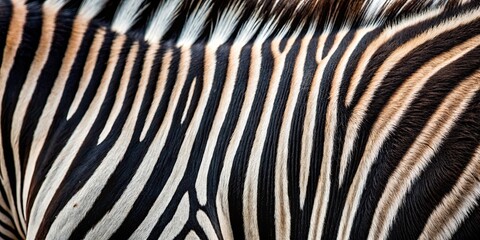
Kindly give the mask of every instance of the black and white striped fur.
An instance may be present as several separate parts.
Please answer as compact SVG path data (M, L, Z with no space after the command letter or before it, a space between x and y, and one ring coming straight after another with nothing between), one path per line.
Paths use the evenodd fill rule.
M24 2L0 0L0 191L0 238L11 239L185 239L272 239L451 239L474 239L480 235L480 31L480 5L473 1L386 1L307 1L225 2L172 0L146 3L135 0L125 0L117 7L118 2L104 0Z

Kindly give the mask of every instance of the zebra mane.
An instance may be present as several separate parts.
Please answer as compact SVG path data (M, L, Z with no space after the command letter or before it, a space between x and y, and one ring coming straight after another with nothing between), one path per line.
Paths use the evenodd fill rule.
M150 43L157 43L163 41L172 41L179 45L190 45L200 40L211 44L220 45L228 41L241 43L245 44L250 41L263 41L270 38L310 33L320 33L337 29L348 29L365 26L377 26L399 21L409 16L414 16L431 10L454 8L469 3L471 0L227 0L116 0L85 0L81 1L65 0L11 0L15 3L34 2L40 3L45 7L61 11L73 11L77 17L81 17L90 21L95 21L121 34L131 34Z

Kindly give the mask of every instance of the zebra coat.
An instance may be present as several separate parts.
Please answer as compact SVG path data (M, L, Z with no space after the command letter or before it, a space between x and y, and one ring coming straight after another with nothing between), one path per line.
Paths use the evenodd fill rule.
M91 0L76 1L52 0L40 1L0 0L0 238L5 239L273 239L476 239L480 234L480 7L476 1L358 1L296 0L229 2L168 0L160 2Z

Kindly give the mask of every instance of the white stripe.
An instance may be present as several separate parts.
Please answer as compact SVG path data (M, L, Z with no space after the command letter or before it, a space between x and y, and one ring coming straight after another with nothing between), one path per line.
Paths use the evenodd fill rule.
M227 239L233 239L233 233L231 227L229 209L229 202L228 198L230 177L234 159L244 132L253 103L259 80L262 57L261 53L262 43L254 43L251 50L251 62L249 66L249 72L247 83L247 87L245 93L245 97L240 112L238 120L228 146L226 152L223 162L223 167L221 171L218 189L216 199L217 214L219 219L219 223L223 237Z
M187 77L188 70L190 65L190 49L181 48L181 52L180 61L177 78L164 119L160 127L133 177L128 184L123 194L115 203L112 208L95 227L96 231L109 231L106 233L102 233L103 238L107 238L114 232L109 230L109 228L118 228L121 224L116 222L116 219L124 219L128 214L143 188L153 172L158 159L165 145L168 134L171 129L174 114ZM153 228L150 223L158 220L172 198L179 183L179 177L182 177L186 167L188 159L179 157L172 172L159 196L146 217L137 229L135 234L143 234L151 232ZM97 237L92 233L91 238ZM116 224L112 226L112 222Z
M354 139L357 137L359 127L363 120L369 105L373 98L375 92L380 86L386 75L395 65L412 50L429 40L432 39L440 34L472 21L479 17L471 13L458 18L462 20L450 21L424 32L396 49L384 62L377 71L361 98L358 105L355 106L354 110L347 126L346 141ZM365 155L363 155L351 186L347 198L347 203L343 211L339 231L338 239L349 238L354 218L358 209L358 205L366 183L367 177L371 167L375 161L380 147L372 142L371 149L366 147ZM343 149L351 153L352 149ZM353 147L353 144L349 147Z
M34 238L36 235L44 216L45 212L50 204L52 198L58 187L62 181L84 140L94 122L107 93L109 82L113 74L117 60L119 56L121 47L125 41L125 37L121 35L114 42L112 46L112 51L109 59L109 63L105 71L96 94L89 108L57 157L54 161L43 182L35 199L31 212L27 238ZM56 106L52 109L56 109L63 91L64 83L61 79L57 79L53 88L62 88L54 90L47 101L46 106ZM36 130L41 132L40 136L46 136L49 127L43 126L47 124L50 126L54 112L50 111L43 112ZM37 149L35 159L41 151ZM40 141L45 142L44 137ZM46 110L51 110L50 107ZM38 133L33 136L38 136ZM37 143L32 145L38 145ZM53 101L56 103L51 103Z
M170 68L172 57L172 51L168 50L162 60L162 64L158 79L156 82L156 86L152 102L148 111L144 126L141 133L139 141L143 141L144 140L148 131L150 127L161 100L164 93L167 80L168 76L170 72ZM147 53L148 57L145 63L145 70L152 69L155 56L160 45L154 45Z
M141 10L140 8L144 0L123 0L122 3L116 12L111 26L112 30L116 31L120 33L125 33L131 28L138 18L142 13L145 7Z
M189 217L190 202L189 201L189 194L185 193L181 200L173 217L165 227L159 238L160 239L165 240L170 239L174 239L181 231L184 227ZM147 239L149 233L145 232L142 232L143 234L138 235L136 230L135 233L129 238L130 240L141 239ZM153 225L149 228L153 228L156 222L152 222L149 224Z
M248 162L248 167L246 172L244 189L243 194L243 217L245 236L248 239L255 239L259 238L257 213L258 191L258 187L260 164L261 157L266 139L267 131L270 122L279 85L285 64L286 57L296 39L291 37L287 42L285 49L282 53L279 48L281 39L274 39L271 44L271 48L274 60L273 67L273 72L270 79L266 98L264 102L263 110L261 115L259 124L257 128L250 156Z
M27 13L27 9L23 2L15 2L12 7L12 14L11 19L6 37L6 46L3 52L3 59L0 66L0 96L4 95L8 78L10 74L23 36ZM25 217L17 215L16 204L12 190L12 186L9 180L9 176L3 146L4 145L2 137L0 137L0 157L1 180L2 186L5 192L10 209L8 209L10 212L16 227L19 231L20 236L24 238L25 224ZM16 167L15 170L15 175L20 177L20 169ZM0 117L2 112L3 99L0 102ZM0 135L3 136L2 130L0 127ZM20 163L15 163L15 166L20 166ZM17 203L20 203L20 199L17 199Z
M322 238L324 222L326 217L328 202L330 196L331 172L331 167L335 133L336 121L337 114L336 113L336 109L332 109L336 101L331 99L327 111L327 120L326 118L324 133L325 137L320 172L320 177L319 177L313 205L311 220L308 239L317 239ZM348 32L347 30L341 30L336 34L334 43L327 56L324 60L327 65L333 55ZM317 107L315 103L315 107L311 109L316 112L310 121L316 121L316 114ZM333 78L331 94L336 94L332 91L335 91L335 81L338 80ZM321 72L318 77L322 77L324 72ZM335 99L334 95L329 97ZM307 155L306 157L310 158L311 155ZM313 141L313 136L312 138L308 141ZM310 154L313 150L308 150ZM317 102L317 99L313 100ZM309 172L309 169L305 170Z
M161 4L160 4L155 13L152 19L147 26L147 30L145 34L145 39L152 43L158 43L162 39L164 35L168 30L176 17L181 6L182 6L183 2L182 0L168 0Z
M212 0L207 0L203 2L200 2L192 13L191 13L183 27L177 42L177 45L180 46L184 45L189 46L193 44L200 37L207 22L212 6Z
M218 239L218 236L217 236L214 228L213 227L211 220L205 212L201 210L198 210L196 216L198 222L201 227L207 238L207 239L214 240Z
M425 127L402 159L392 175L390 176L375 211L369 233L369 238L384 239L388 237L390 228L394 221L398 211L410 188L415 183L419 176L430 163L432 158L439 149L444 139L452 129L455 123L461 115L477 92L480 88L478 81L480 74L478 70L476 73L464 81L449 94L438 108L434 114L428 121ZM380 218L384 221L379 222Z
M102 11L105 5L108 1L109 0L83 0L81 5L79 11L78 15L82 17L83 19L90 20Z
M435 237L439 239L451 239L460 226L471 213L473 209L479 205L479 201L477 200L480 196L480 182L478 178L480 171L480 146L478 146L470 162L451 191L443 198L441 202L430 216L419 238L419 239L424 240L431 239Z

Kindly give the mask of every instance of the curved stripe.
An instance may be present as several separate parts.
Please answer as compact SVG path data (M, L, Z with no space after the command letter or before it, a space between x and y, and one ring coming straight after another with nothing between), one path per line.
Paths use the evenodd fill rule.
M333 109L331 115L327 113L327 116L331 116L336 118L337 112L338 100L338 96L345 71L349 66L347 66L350 58L358 45L365 35L374 30L374 28L370 28L362 28L356 31L354 37L349 45L345 51L335 71L334 80L332 84L330 95L331 100L329 102L329 109ZM340 164L339 175L339 188L342 186L347 165L342 157Z
M112 129L114 123L118 118L123 105L124 101L126 97L127 90L132 74L132 70L136 60L139 47L138 42L134 42L131 48L126 61L125 68L121 77L114 104L108 117L104 127L98 138L97 145L101 144L105 140Z
M189 194L185 193L181 200L173 217L165 227L159 238L163 240L171 239L175 239L177 236L185 226L186 223L189 218L190 203L189 198ZM133 240L138 239L147 239L148 237L147 232L143 232L143 234L138 235L139 232L135 231L135 232L129 239ZM156 222L152 222L152 229ZM98 239L97 237L92 239Z
M394 221L395 216L402 203L402 201L410 188L428 164L441 145L443 141L454 125L456 120L458 119L475 95L480 89L479 78L480 80L480 70L459 84L448 96L447 96L431 118L429 120L420 134L400 162L395 171L390 177L380 200L376 208L369 234L369 238L380 239L384 239L388 237L389 230Z
M415 25L420 22L428 20L433 18L437 16L442 13L441 9L437 9L415 17L406 19L400 23L386 28L367 48L360 59L358 66L355 70L354 74L349 84L347 94L345 101L345 106L349 107L353 101L353 97L362 78L363 73L364 73L369 62L375 54L377 49L388 41L397 33L407 28Z
M310 169L312 151L313 147L313 137L315 125L316 112L318 101L317 102L323 75L327 64L331 56L331 53L322 59L322 55L324 50L324 46L327 38L327 33L320 35L315 55L315 59L318 65L313 77L308 96L302 135L301 148L299 177L300 201L300 208L303 209L305 201Z
M78 86L75 93L74 99L71 104L68 111L66 119L68 122L71 118L77 110L86 91L94 72L95 66L96 68L98 58L102 44L105 39L106 29L100 28L95 35L87 57L83 71L83 73Z
M223 166L220 174L218 190L217 189L216 200L217 214L223 238L226 239L233 239L232 227L230 223L229 204L228 200L229 192L229 184L235 155L238 150L248 119L250 112L251 112L257 88L259 82L262 58L261 51L262 43L254 43L251 50L251 62L249 66L249 73L247 83L247 87L245 93L245 97L242 105L237 123L229 142L223 162Z
M331 92L329 106L327 106L327 114L324 131L325 132L323 153L322 156L320 173L313 206L308 239L318 239L322 237L325 219L329 202L331 183L331 170L336 124L337 118L336 109L332 105L336 104L337 101L333 102L336 97L336 93L334 93L339 84L338 79L333 79L330 94ZM348 32L347 30L341 30L335 37L334 43L327 56L324 60L327 65L333 55ZM315 111L312 119L316 119L317 112L316 114L317 105L315 103L315 107L311 111ZM313 137L309 140L313 142ZM313 149L309 151L311 155ZM324 76L322 72L320 76ZM319 101L318 98L314 101Z
M24 28L26 23L27 9L22 0L12 5L12 13L7 35L5 49L3 52L3 61L0 68L0 96L4 95L7 81L15 60L24 32ZM10 183L6 161L3 148L4 145L3 138L0 137L0 163L2 187L5 191L12 218L21 237L25 238L24 233L26 229L25 224L25 218L17 213L17 206L20 207L21 203L20 198L15 200L12 191L12 185L16 183ZM16 179L20 178L20 167L19 159L14 159L15 173ZM0 106L0 116L3 111L2 109L3 103ZM0 136L4 136L3 135L0 127ZM1 101L3 101L3 97L2 97Z
M22 87L13 113L11 131L11 140L14 160L20 159L19 153L20 151L20 139L21 129L25 122L25 116L35 89L36 89L38 79L48 58L54 34L57 11L45 6L44 4L43 10L41 35L38 47L36 51L35 56L31 64L25 81ZM34 158L29 160L26 168L32 171L27 171L24 177L22 200L22 211L19 206L19 212L23 214L23 218L26 218L25 214L26 206L33 168L36 164L36 158ZM18 194L22 193L19 189L22 185L21 179L17 179L17 192ZM17 168L21 166L16 166Z
M269 84L264 106L261 115L259 124L257 128L250 156L249 155L248 165L245 178L245 185L243 193L243 218L245 239L259 239L258 224L258 212L257 208L258 194L258 179L261 162L261 157L264 147L268 127L270 123L273 110L274 104L282 74L285 65L286 57L292 46L296 38L290 38L287 42L284 51L280 51L280 39L274 39L271 44L271 49L274 61L273 66L273 72Z
M214 228L211 221L213 220L211 219L210 219L204 211L200 210L198 211L197 212L196 217L198 222L205 234L208 239L212 240L216 240L219 238L218 237Z
M156 86L152 102L148 111L144 126L141 133L139 141L143 141L144 140L153 120L155 113L158 108L163 95L165 90L165 87L170 70L170 67L172 59L172 51L167 51L162 59L162 64L159 77L156 83ZM145 57L145 61L144 68L146 72L153 68L153 64L155 57L155 55L160 45L153 45L148 51Z
M73 160L89 131L85 131L85 129L90 129L99 113L101 106L106 96L110 80L115 69L124 41L126 36L120 35L114 41L112 47L112 51L109 57L109 63L102 78L100 85L94 98L87 111L84 115L65 145L54 161L43 182L33 204L31 212L27 238L34 238L36 235L45 213L55 193ZM44 125L50 125L53 119L53 114L51 111L42 113L34 138L38 140L38 135L44 136L39 140L42 144L31 144L33 145L43 145L48 129ZM64 75L68 75L68 72L60 74L54 86L58 90L52 91L47 102L47 106L54 106L52 101L57 104L60 100L63 91L59 90L64 88ZM35 158L39 155L41 146L35 152ZM69 56L75 56L76 51Z
M450 30L478 19L477 15L473 13L468 13L454 21L445 22L440 25L413 38L406 43L396 49L384 62L380 67L368 85L366 90L361 97L359 103L355 107L351 117L348 122L347 131L345 139L344 151L348 151L348 157L353 150L353 143L357 137L359 128L361 124L375 93L388 73L399 62L411 51L425 42L432 39L441 34ZM370 151L366 150L361 160L348 193L340 224L338 239L348 239L350 235L350 231L355 217L360 199L363 192L369 171L376 159L377 151ZM376 146L377 150L380 147Z
M376 89L383 79L376 75L385 74L395 65L389 61L400 60L400 57L393 58L392 54L384 63L387 67L386 69L379 69L369 85L367 92L363 93L357 106L351 106L353 99L355 93L369 62L373 57L377 49L395 36L395 34L422 21L434 18L442 12L439 10L429 12L418 17L409 19L397 25L391 27L387 27L373 42L371 42L361 57L352 77L349 84L346 97L345 104L346 107L355 107L352 117L349 121L342 151L340 163L341 167L342 177L340 181L341 185L343 185L345 169L348 165L354 148L354 144L357 138L360 126L366 111ZM398 47L396 52L402 55L402 49L404 49L405 45ZM405 56L408 52L406 50L404 54ZM373 85L372 82L378 86Z
M185 240L200 240L200 238L196 233L194 230L191 230L187 235L185 238Z
M220 132L224 122L232 99L234 87L237 80L237 74L240 64L240 56L243 46L235 44L231 48L229 55L227 70L218 106L206 144L200 167L195 184L198 200L201 205L205 205L207 202L207 190L208 172Z
M191 49L183 46L180 50L180 62L177 76L177 80L173 88L169 104L162 123L140 165L125 190L123 195L115 203L113 207L102 219L95 228L105 231L105 228L114 228L115 231L120 225L119 223L112 227L111 222L118 218L123 219L127 216L146 183L152 174L155 166L165 145L172 123L175 111L177 110L180 96L185 84L190 66L191 56ZM187 166L188 158L179 157L174 166L168 179L159 195L148 213L134 233L134 235L138 234L143 235L151 232L154 226L153 222L157 222L164 212L171 200ZM110 237L114 230L108 230L108 234L103 234L103 236Z
M476 150L470 162L453 187L453 189L443 198L441 202L430 216L419 238L420 240L435 239L451 239L462 223L468 216L471 211L479 204L478 200L480 196L480 182L479 178L480 170L480 144Z

